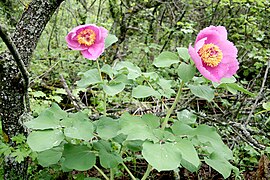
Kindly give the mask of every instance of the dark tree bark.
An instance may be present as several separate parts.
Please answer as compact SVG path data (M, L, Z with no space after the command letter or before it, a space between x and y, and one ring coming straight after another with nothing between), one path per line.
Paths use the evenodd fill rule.
M15 146L10 139L20 133L27 135L20 119L27 110L25 100L27 93L25 89L28 85L24 83L24 79L19 70L14 58L8 50L0 55L0 113L2 124L2 131L7 137L8 141L11 146ZM20 56L26 66L28 66L30 59L39 39L40 36L50 18L55 11L64 0L33 0L23 14L16 27L15 31L11 37ZM9 156L5 158L4 170L5 174L4 179L27 179L27 160L21 163L16 162L12 157Z

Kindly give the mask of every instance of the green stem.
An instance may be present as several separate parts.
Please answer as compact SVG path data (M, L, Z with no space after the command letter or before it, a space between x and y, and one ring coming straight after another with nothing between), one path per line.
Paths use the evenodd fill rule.
M104 90L103 91L104 95L103 102L104 100L103 105L103 115L106 115L106 104L107 96ZM104 85L105 85L105 81L103 80L101 72L101 68L100 68L98 59L95 61L97 62L97 66L100 78Z
M110 180L105 174L102 170L95 165L94 164L94 168L96 168L99 173L107 180Z
M178 102L180 98L182 91L184 83L184 81L181 82L181 83L175 99L172 106L171 107L167 112L166 116L161 126L161 129L164 130L167 124L171 114L172 114L173 111L176 106L176 105Z
M110 180L114 180L114 173L112 168L110 168Z
M146 179L149 175L152 169L152 166L149 164L148 163L147 169L144 175L141 180L146 180Z
M130 176L132 180L136 180L136 179L130 171L127 166L123 163L121 163Z

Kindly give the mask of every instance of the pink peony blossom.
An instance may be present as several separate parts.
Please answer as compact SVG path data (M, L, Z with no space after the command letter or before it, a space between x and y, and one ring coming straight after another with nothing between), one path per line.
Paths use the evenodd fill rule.
M105 47L105 38L106 38L108 34L108 30L102 27L99 27L95 25L91 24L87 24L85 25L81 25L74 28L69 32L65 39L66 39L69 48L75 50L79 50L85 58L92 60L96 60L104 51Z
M228 78L233 76L239 68L239 64L237 60L237 50L233 43L227 40L227 30L222 26L210 26L200 31L196 39L195 43L194 48L190 45L188 51L197 68L202 75L206 78L214 82L220 82L221 79L225 77Z

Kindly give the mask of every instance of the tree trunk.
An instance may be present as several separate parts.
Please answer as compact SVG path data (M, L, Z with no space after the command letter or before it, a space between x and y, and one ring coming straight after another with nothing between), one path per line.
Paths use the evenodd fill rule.
M25 84L13 56L9 52L0 53L0 113L2 124L2 130L5 135L7 140L11 146L15 145L10 139L20 133L25 134L25 130L20 120L21 115L26 112L25 98L24 98L27 93L25 90ZM31 57L41 34L52 15L59 6L63 0L33 0L23 14L16 27L15 31L11 37L20 56L26 66L28 66ZM4 179L27 179L27 160L21 163L16 162L11 156L5 157L4 170L5 172Z

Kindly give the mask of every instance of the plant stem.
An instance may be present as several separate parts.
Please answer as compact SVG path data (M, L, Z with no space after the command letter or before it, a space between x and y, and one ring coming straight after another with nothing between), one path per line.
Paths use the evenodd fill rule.
M103 105L103 115L107 116L106 115L106 104L107 96L104 90L103 91L104 95L103 102L104 100ZM103 83L104 86L105 84L105 82L102 77L101 70L100 68L98 58L96 61L99 74L100 78Z
M171 114L172 114L173 111L176 106L176 105L180 98L182 91L184 83L184 81L182 81L179 88L175 99L172 106L171 107L167 112L166 116L161 126L161 129L164 130L167 124Z
M149 164L148 163L147 169L144 175L141 180L146 180L146 179L149 175L152 169L152 166Z
M114 180L114 173L112 168L110 168L110 180Z
M94 164L94 168L96 168L99 173L107 180L110 180L105 174L102 170L95 165Z
M121 163L130 176L132 180L136 180L136 179L130 171L127 166L123 163Z

